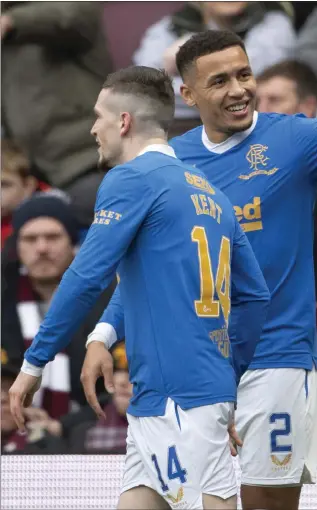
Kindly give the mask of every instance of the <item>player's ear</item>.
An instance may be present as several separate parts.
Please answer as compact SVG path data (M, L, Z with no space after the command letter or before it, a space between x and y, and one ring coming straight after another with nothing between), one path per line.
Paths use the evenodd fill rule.
M182 84L180 88L180 91L183 98L185 102L188 106L192 107L196 105L195 99L194 99L192 91L186 84Z
M299 107L298 111L302 112L303 113L308 117L313 119L316 115L317 107L317 100L315 96L309 96L304 99L303 99L299 105Z
M132 124L132 118L131 114L127 112L123 112L120 116L120 135L123 136L127 134L131 128Z

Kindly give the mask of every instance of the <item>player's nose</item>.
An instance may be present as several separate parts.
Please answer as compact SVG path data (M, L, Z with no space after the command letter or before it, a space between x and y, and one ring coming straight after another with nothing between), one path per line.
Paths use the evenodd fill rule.
M239 81L240 80L234 79L230 81L228 93L230 97L241 98L245 95L245 89Z
M94 137L96 138L96 133L97 135L96 130L96 124L95 122L91 129L90 134Z

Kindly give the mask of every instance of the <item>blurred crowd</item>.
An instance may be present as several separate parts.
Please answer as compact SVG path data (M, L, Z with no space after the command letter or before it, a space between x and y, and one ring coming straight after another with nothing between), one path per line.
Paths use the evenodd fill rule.
M115 364L115 393L113 397L106 394L102 382L98 381L98 394L107 418L98 419L86 403L80 381L80 373L85 353L85 342L111 297L116 284L115 280L103 294L85 321L79 328L66 351L60 353L45 369L40 390L36 393L33 406L25 411L28 432L24 435L18 434L8 406L8 390L20 367L24 352L36 334L62 276L84 239L92 219L96 193L104 175L98 168L98 156L96 144L90 133L94 120L93 107L106 76L117 68L114 43L107 28L111 23L111 2L8 2L2 2L1 23L2 56L1 177L1 272L2 276L1 429L3 453L124 453L127 425L125 414L132 391L128 378L124 344L119 342L113 349ZM164 68L173 76L176 96L175 119L170 131L170 138L200 124L199 113L183 104L179 91L181 80L177 74L175 58L178 47L194 33L208 29L228 28L243 38L258 85L258 112L301 113L314 118L317 112L317 2L152 2L153 10L157 9L157 4L164 4L135 38L137 44L131 48L129 63ZM142 15L142 2L133 2L136 18ZM121 33L121 44L125 44L125 34Z

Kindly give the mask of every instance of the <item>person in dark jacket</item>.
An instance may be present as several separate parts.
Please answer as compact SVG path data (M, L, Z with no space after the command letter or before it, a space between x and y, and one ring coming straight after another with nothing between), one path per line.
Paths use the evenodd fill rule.
M3 2L0 20L2 44L2 121L7 136L15 140L26 152L41 178L51 185L67 190L71 196L75 185L74 200L82 205L78 212L88 225L92 219L96 192L103 176L97 169L97 163L95 143L90 134L91 127L94 122L93 107L102 85L108 73L113 70L102 26L103 2L70 1L56 2Z

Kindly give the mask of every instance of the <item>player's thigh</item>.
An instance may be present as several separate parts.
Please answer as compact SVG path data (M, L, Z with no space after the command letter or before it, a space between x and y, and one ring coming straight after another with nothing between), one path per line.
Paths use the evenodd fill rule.
M292 487L288 486L282 487L269 487L253 486L241 485L241 497L243 510L256 510L260 509L267 510L298 510L301 490L301 486Z
M147 473L142 459L135 443L133 435L131 431L131 427L129 424L127 436L127 450L125 458L125 463L121 488L120 502L119 504L120 508L129 503L132 497L133 498L137 499L140 505L142 504L142 494L151 494L154 488ZM142 490L138 490L134 491L134 489L138 489L142 486ZM151 489L151 491L146 491L146 488Z
M237 508L237 496L233 496L226 499L220 498L219 497L205 494L203 494L203 509L206 510L236 510Z
M119 502L117 508L119 510L164 510L170 508L164 499L152 489L148 487L144 486L139 486L128 490L124 492L120 495Z
M169 398L165 415L161 417L141 418L128 417L133 435L148 475L154 488L168 503L173 508L202 509L202 493L212 495L225 500L235 495L237 490L233 465L230 453L227 430L229 419L233 410L233 404L224 403L211 406L205 406L185 411L176 406Z
M241 469L241 483L245 485L272 486L278 486L299 484L304 473L307 437L306 439L306 421L308 404L307 395L307 372L302 369L267 369L265 370L250 370L243 376L238 391L238 403L236 415L236 424L238 433L243 441L243 445L239 452L239 458Z
M237 487L235 471L229 445L228 425L232 422L234 413L234 403L220 403L218 404L192 409L185 412L190 420L189 435L192 440L188 442L192 447L192 456L195 457L197 464L197 471L199 478L199 484L204 495L218 498L220 504L237 495Z

